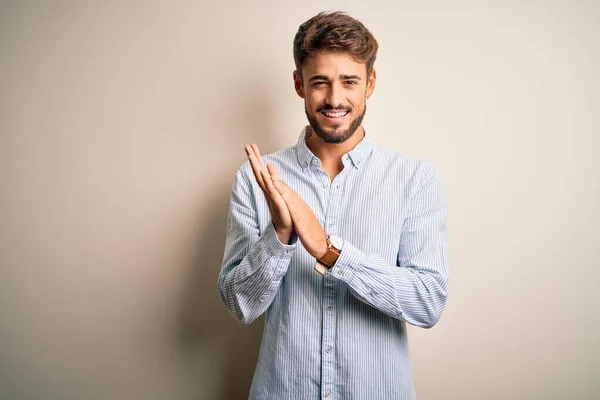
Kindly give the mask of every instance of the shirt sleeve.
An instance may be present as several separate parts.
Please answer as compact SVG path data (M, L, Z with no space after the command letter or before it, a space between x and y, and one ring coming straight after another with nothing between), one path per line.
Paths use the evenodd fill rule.
M335 265L329 272L347 284L355 297L392 317L401 319L415 326L430 328L437 323L446 304L448 288L448 265L446 231L447 205L443 186L438 173L431 164L426 164L417 189L410 201L406 216L403 223L400 243L396 265L390 265L377 254L366 254L345 240L342 252Z
M264 229L260 232L256 206L257 202L249 182L244 173L243 166L236 174L232 189L227 224L226 241L223 260L218 280L218 292L223 303L235 319L244 324L249 324L266 311L274 298L290 263L292 255L297 243L297 236L293 233L289 244L283 244L278 238L272 222L268 223Z

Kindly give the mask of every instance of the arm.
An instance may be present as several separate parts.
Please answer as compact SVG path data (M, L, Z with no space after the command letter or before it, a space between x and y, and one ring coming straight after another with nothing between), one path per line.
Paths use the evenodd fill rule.
M245 176L242 167L236 174L232 189L227 226L227 232L224 256L218 282L218 289L221 300L235 319L244 324L249 324L266 311L276 294L281 280L285 274L289 265L293 251L296 247L297 237L292 235L289 244L283 244L278 238L273 224L269 223L263 232L259 232L256 202L249 181Z
M366 254L346 241L340 256L331 271L335 276L348 284L351 291L358 299L391 316L420 327L430 328L437 323L446 304L448 288L448 265L446 245L446 227L447 205L441 180L433 167L425 163L419 186L410 201L403 224L397 265L390 265L380 257L374 254Z

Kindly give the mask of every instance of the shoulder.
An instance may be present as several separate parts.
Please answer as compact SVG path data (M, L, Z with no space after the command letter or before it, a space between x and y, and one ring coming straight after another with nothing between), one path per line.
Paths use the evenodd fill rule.
M425 159L414 157L390 148L376 147L373 156L374 163L380 168L384 169L386 173L390 173L409 184L417 185L421 182L429 180L440 175L438 169L432 162Z
M296 146L290 146L275 152L263 156L264 162L268 164L271 163L275 164L279 167L284 167L288 165L293 163L297 163L297 159Z

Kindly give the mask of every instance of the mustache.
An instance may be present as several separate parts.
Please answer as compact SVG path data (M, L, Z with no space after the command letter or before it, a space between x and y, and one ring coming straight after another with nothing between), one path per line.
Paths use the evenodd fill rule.
M327 104L317 108L317 112L326 111L343 111L350 112L351 110L351 108L350 107L346 107L342 105L340 105L334 108L334 107L328 104Z

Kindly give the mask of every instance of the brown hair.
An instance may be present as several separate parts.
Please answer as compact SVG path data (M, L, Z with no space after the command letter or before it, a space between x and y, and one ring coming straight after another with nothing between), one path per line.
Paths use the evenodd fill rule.
M371 72L375 61L378 48L378 44L371 32L359 21L343 12L322 12L300 25L295 37L293 47L295 64L298 74L302 80L302 66L306 59L311 57L316 53L322 51L344 52L349 54L355 61L366 64L368 76Z

